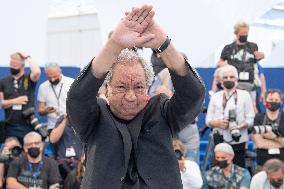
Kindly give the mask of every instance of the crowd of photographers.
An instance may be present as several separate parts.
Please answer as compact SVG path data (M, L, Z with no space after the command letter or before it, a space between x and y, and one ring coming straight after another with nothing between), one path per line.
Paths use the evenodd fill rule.
M199 167L199 136L196 121L188 125L173 141L173 145L179 165L184 188L228 188L232 189L237 188L273 188L278 189L283 187L284 169L284 116L280 108L282 104L283 93L277 89L266 89L265 77L259 62L264 57L263 53L259 52L256 44L247 41L249 27L246 23L242 22L235 25L236 40L231 44L225 46L223 50L214 76L206 118L206 125L212 130L214 142L214 152L212 162L212 166L205 174L201 174ZM59 188L78 189L85 170L83 146L70 126L66 112L66 101L67 93L74 79L64 76L58 64L54 63L47 63L44 70L48 80L40 84L38 94L38 111L40 115L47 116L47 126L40 123L35 114L34 96L37 82L41 74L41 70L33 61L31 57L22 52L16 52L10 56L10 75L0 80L0 94L1 106L5 112L5 120L0 124L2 148L0 156L0 187L13 189L30 188L45 188L54 189ZM158 54L154 52L151 59L156 77L148 92L150 96L162 93L166 94L169 98L175 93L168 70L160 59ZM248 172L246 162L248 143L252 138L256 154L256 166ZM46 141L51 144L53 154L49 157L45 156L44 152ZM103 86L97 96L107 99ZM262 113L259 107L260 102L264 104L266 111ZM29 64L30 72L25 74L25 64ZM135 49L138 54L140 49Z

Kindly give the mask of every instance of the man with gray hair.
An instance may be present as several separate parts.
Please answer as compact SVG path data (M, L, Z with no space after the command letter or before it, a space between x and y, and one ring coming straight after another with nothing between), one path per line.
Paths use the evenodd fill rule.
M222 85L224 89L212 95L209 104L207 112L206 120L206 124L214 129L218 131L216 135L224 141L231 144L233 148L235 153L234 164L238 165L241 167L245 167L245 145L248 140L248 132L247 128L253 125L254 114L253 105L251 98L248 92L240 89L236 89L238 82L238 73L235 67L228 65L221 68L220 74Z
M86 145L87 152L86 157L87 161L85 174L81 187L85 189L107 189L111 188L136 189L157 189L161 188L168 189L183 189L178 163L172 145L172 137L194 120L200 111L203 102L205 89L203 83L195 71L175 48L164 32L153 19L154 13L151 6L145 5L141 7L136 7L126 14L114 31L107 43L99 53L85 69L72 85L68 94L67 111L71 125ZM151 48L157 51L169 69L175 89L175 93L171 99L162 94L149 98L147 94L148 88L153 79L153 69L136 53L130 50L133 46ZM97 93L106 78L106 95L109 102L96 97Z
M263 167L263 171L260 172L254 175L251 182L250 189L279 189L283 188L284 172L284 165L283 161L276 159L270 159L265 163Z
M216 145L214 150L215 154L215 158L217 162L217 165L213 167L208 171L206 173L204 182L205 182L203 189L208 189L249 189L250 181L251 177L247 169L239 167L233 163L233 159L235 155L233 149L230 144L224 143L218 143L220 144Z
M32 131L25 135L23 148L26 155L12 161L9 167L7 178L7 188L12 189L23 189L34 188L51 189L55 189L59 188L59 184L61 180L60 174L58 168L56 161L43 155L44 146L41 135L36 132Z
M53 129L58 118L66 113L66 104L67 92L69 91L70 87L74 80L73 78L67 77L62 74L62 70L61 69L57 63L51 62L52 63L47 63L45 66L45 73L48 80L44 82L39 86L38 97L38 111L41 116L47 115L48 121L48 129Z

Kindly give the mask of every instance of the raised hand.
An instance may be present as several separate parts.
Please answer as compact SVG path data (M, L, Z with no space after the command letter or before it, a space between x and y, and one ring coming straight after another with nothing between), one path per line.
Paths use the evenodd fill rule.
M144 32L152 22L153 17L154 15L154 11L152 10L152 6L146 5L141 6L143 7L138 8L134 8L128 13L126 13L126 15L115 29L112 34L111 39L115 41L118 44L124 47L125 48L130 48L136 46L141 47L142 44L146 43L151 40L155 37L155 35L151 33L146 33Z

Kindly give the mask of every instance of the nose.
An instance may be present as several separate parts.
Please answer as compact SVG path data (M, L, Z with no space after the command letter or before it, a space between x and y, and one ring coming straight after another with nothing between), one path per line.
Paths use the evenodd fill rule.
M135 93L134 90L130 90L132 89L128 90L127 91L125 95L125 99L128 101L135 101L136 99L137 98Z

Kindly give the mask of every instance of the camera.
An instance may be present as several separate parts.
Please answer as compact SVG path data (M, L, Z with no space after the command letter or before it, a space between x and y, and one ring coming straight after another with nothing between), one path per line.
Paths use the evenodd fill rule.
M23 117L24 117L31 126L44 138L46 138L48 136L48 132L46 126L45 126L39 122L39 121L35 115L34 111L34 107L31 107L27 109L22 112Z
M268 132L271 131L277 136L278 136L278 137L283 135L279 132L278 127L280 126L276 123L274 123L270 125L257 125L249 128L248 131L249 134L253 133L254 134L263 134Z
M176 157L178 160L182 160L183 155L181 151L178 149L176 149L175 152Z
M15 146L9 149L10 152L10 155L1 154L0 157L0 161L1 163L5 163L12 159L16 157L19 157L22 152L22 148L19 146Z
M238 142L241 136L241 132L240 129L237 128L236 116L236 112L235 109L231 109L233 110L229 110L229 125L230 133L232 137L233 140L237 142Z

